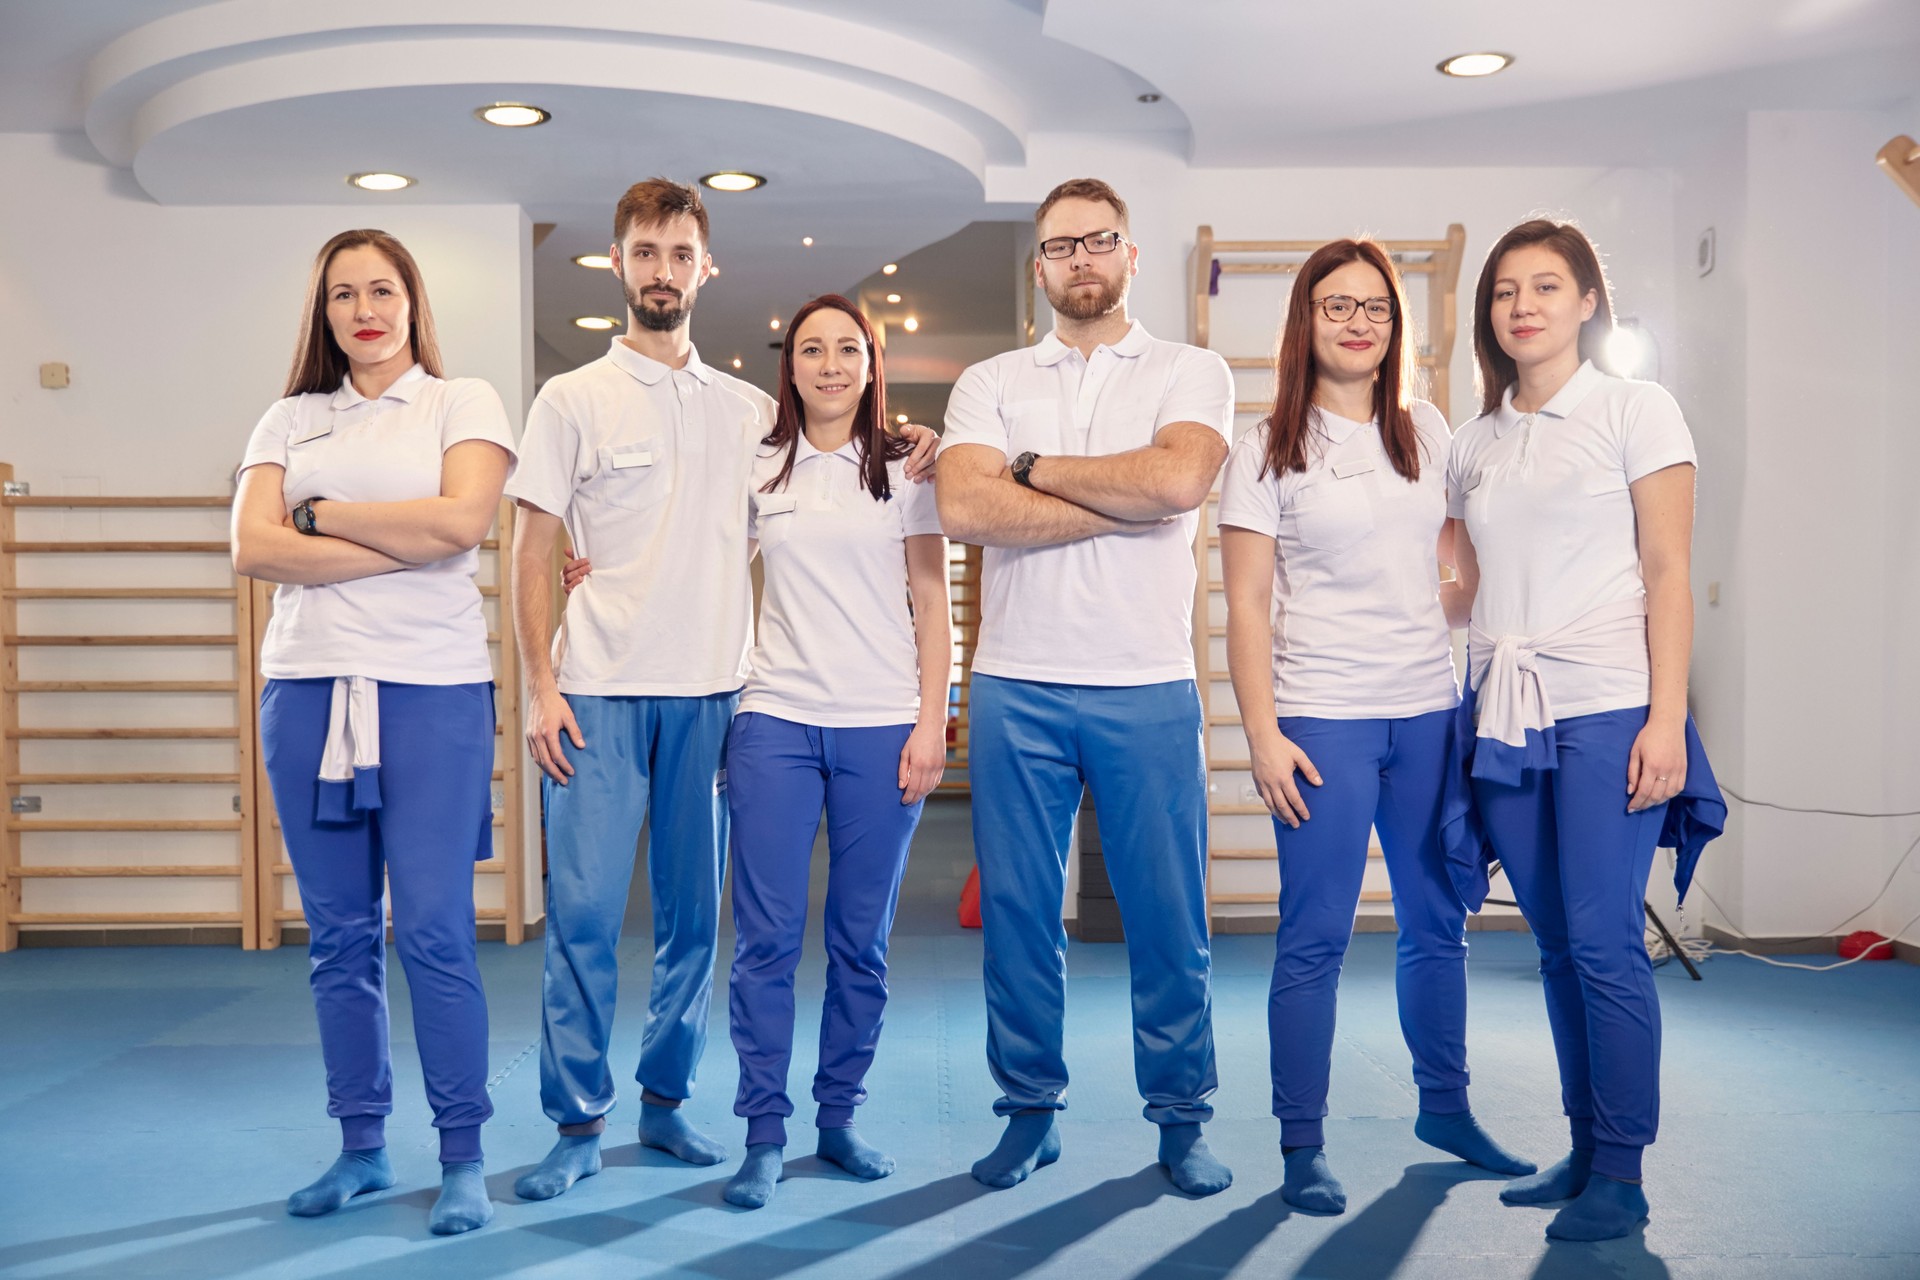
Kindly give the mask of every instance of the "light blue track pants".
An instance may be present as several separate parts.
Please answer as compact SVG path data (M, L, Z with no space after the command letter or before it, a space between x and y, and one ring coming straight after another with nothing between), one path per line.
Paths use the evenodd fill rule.
M1066 937L1061 917L1071 830L1084 787L1091 790L1106 864L1124 927L1131 969L1135 1075L1148 1119L1159 1124L1202 1122L1213 1115L1207 1100L1217 1086L1211 1016L1210 961L1205 901L1206 805L1202 707L1193 680L1125 687L1081 686L1006 679L975 673L972 684L970 762L973 828L981 885L990 1068L1004 1095L994 1105L1001 1116L1028 1109L1065 1109L1068 1078L1063 1054Z
M567 695L587 746L578 750L563 735L562 748L575 771L566 786L544 780L549 864L540 1088L544 1110L565 1132L599 1133L616 1098L608 1057L617 991L616 953L640 834L651 816L648 857L653 919L654 963L637 1079L648 1099L672 1105L690 1096L706 1039L728 827L722 758L738 692L702 697L612 697Z
M1524 771L1517 787L1475 778L1472 788L1482 821L1539 947L1546 1003L1574 1148L1593 1150L1593 1172L1626 1180L1640 1177L1642 1152L1657 1136L1661 1025L1658 999L1645 940L1644 896L1666 806L1628 813L1627 772L1633 742L1647 721L1643 707L1562 719L1556 724L1557 768Z
M1276 953L1268 1010L1274 1114L1281 1120L1284 1147L1322 1146L1340 971L1354 925L1366 865L1370 830L1377 827L1393 891L1397 936L1396 993L1402 1034L1411 1052L1421 1110L1444 1114L1467 1110L1466 1023L1466 906L1451 882L1440 838L1439 817L1453 710L1391 720L1280 717L1278 728L1310 757L1324 782L1317 788L1295 777L1310 817L1296 829L1274 820L1281 882Z
M741 1062L735 1114L749 1120L747 1142L786 1144L784 1120L795 1112L786 1086L794 1033L794 977L804 941L812 850L824 810L830 853L824 927L828 966L814 1087L818 1128L846 1128L867 1096L863 1081L877 1051L887 996L887 948L910 843L925 802L904 806L898 782L899 757L914 726L817 727L751 711L735 718L727 753L733 844L733 910L737 936L730 985L730 1032Z

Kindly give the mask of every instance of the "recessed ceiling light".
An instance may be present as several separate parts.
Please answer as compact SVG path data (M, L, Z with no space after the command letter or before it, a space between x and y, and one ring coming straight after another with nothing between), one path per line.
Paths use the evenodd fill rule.
M1511 65L1514 60L1512 55L1494 52L1482 52L1457 55L1444 60L1437 65L1437 70L1444 75L1461 78L1483 77L1494 74Z
M908 333L917 332L919 325L918 318L910 315L903 322L903 327Z
M618 326L618 321L611 317L603 316L581 316L574 319L573 323L580 328L593 331L603 331L610 330Z
M383 172L368 172L349 175L347 181L352 185L365 190L386 192L400 190L415 184L415 179L399 174Z
M898 263L888 263L882 267L882 274L890 276L895 274L898 270Z
M604 270L612 268L612 261L609 254L592 253L575 256L572 260L575 264L584 268L596 270Z
M1148 92L1137 95L1137 101L1143 104L1152 104L1157 103L1162 100L1162 95L1156 92Z
M781 320L777 317L775 317L770 320L770 329L775 331L779 330L781 326Z
M478 109L474 112L476 117L486 123L501 127L516 128L535 126L547 122L551 117L550 113L541 108L521 103L494 103Z
M896 414L896 424L904 425L909 422L909 415L904 413Z
M810 236L803 237L801 242L804 247L811 247L814 242L813 238Z
M717 265L710 267L709 276L718 276L720 273L720 269Z
M722 171L703 176L699 181L710 189L728 192L742 192L751 190L765 185L767 179L758 175L735 171Z
M741 357L736 356L732 360L732 367L737 370L741 369L743 366L743 362Z
M897 293L888 293L885 297L886 302L890 304L899 304L902 300L902 296Z

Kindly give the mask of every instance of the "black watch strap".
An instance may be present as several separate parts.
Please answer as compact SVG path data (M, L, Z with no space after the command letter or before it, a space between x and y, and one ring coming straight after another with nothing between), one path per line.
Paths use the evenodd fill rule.
M291 513L294 526L299 533L311 536L318 536L320 532L316 525L313 504L317 499L308 499L297 505Z
M1030 478L1031 468L1040 456L1036 453L1029 451L1017 456L1011 466L1011 471L1016 482L1024 487L1033 488Z

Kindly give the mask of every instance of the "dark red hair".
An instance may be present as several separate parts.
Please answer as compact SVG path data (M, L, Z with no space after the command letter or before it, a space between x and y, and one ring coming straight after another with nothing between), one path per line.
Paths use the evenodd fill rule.
M1413 341L1409 340L1406 298L1402 280L1385 250L1370 238L1336 240L1317 249L1301 267L1290 295L1276 355L1276 389L1274 406L1266 421L1270 432L1260 477L1305 471L1309 464L1309 442L1313 433L1314 399L1319 373L1314 353L1316 307L1311 298L1319 283L1342 265L1360 261L1375 268L1385 280L1395 308L1387 347L1373 384L1373 409L1387 457L1397 472L1411 482L1420 475L1420 447L1410 407L1422 384Z
M763 486L761 492L776 492L788 483L797 457L797 447L805 426L805 410L793 380L793 349L798 331L811 315L823 309L837 309L852 318L868 348L871 375L854 418L852 436L861 468L863 484L876 499L888 500L891 490L887 468L888 461L905 457L913 450L910 442L885 430L886 399L882 355L869 323L852 302L837 294L818 296L801 307L786 327L779 366L778 411L775 426L762 444L787 450L780 472Z

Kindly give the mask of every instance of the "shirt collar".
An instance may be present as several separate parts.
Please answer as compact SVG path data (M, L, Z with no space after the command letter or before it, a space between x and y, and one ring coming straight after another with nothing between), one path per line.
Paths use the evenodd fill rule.
M1569 417L1606 376L1589 361L1583 362L1577 371L1535 416L1543 415L1565 420ZM1495 413L1494 426L1496 437L1504 437L1525 416L1511 406L1516 384L1508 387L1503 396L1502 404Z
M1106 345L1105 349L1122 358L1133 358L1144 354L1151 345L1151 337L1138 320L1134 320L1125 335L1116 343ZM1051 331L1033 348L1035 363L1041 366L1055 365L1078 350L1060 339L1056 331Z
M795 459L796 466L812 457L829 456L842 458L851 463L858 464L859 458L851 436L842 446L828 454L812 445L803 431L798 438Z
M419 392L424 381L430 377L419 364L415 363L381 394L380 399L393 399L410 404ZM329 407L336 410L346 409L367 401L354 386L350 371L343 379L341 387L334 393Z
M1335 445L1343 445L1361 428L1371 426L1371 422L1363 423L1331 413L1318 406L1314 406L1313 413L1317 430Z
M652 386L674 370L663 363L642 354L626 344L621 337L616 336L610 342L610 357L616 365L645 385ZM690 348L688 359L684 369L704 385L711 383L714 372L699 359L697 348Z

